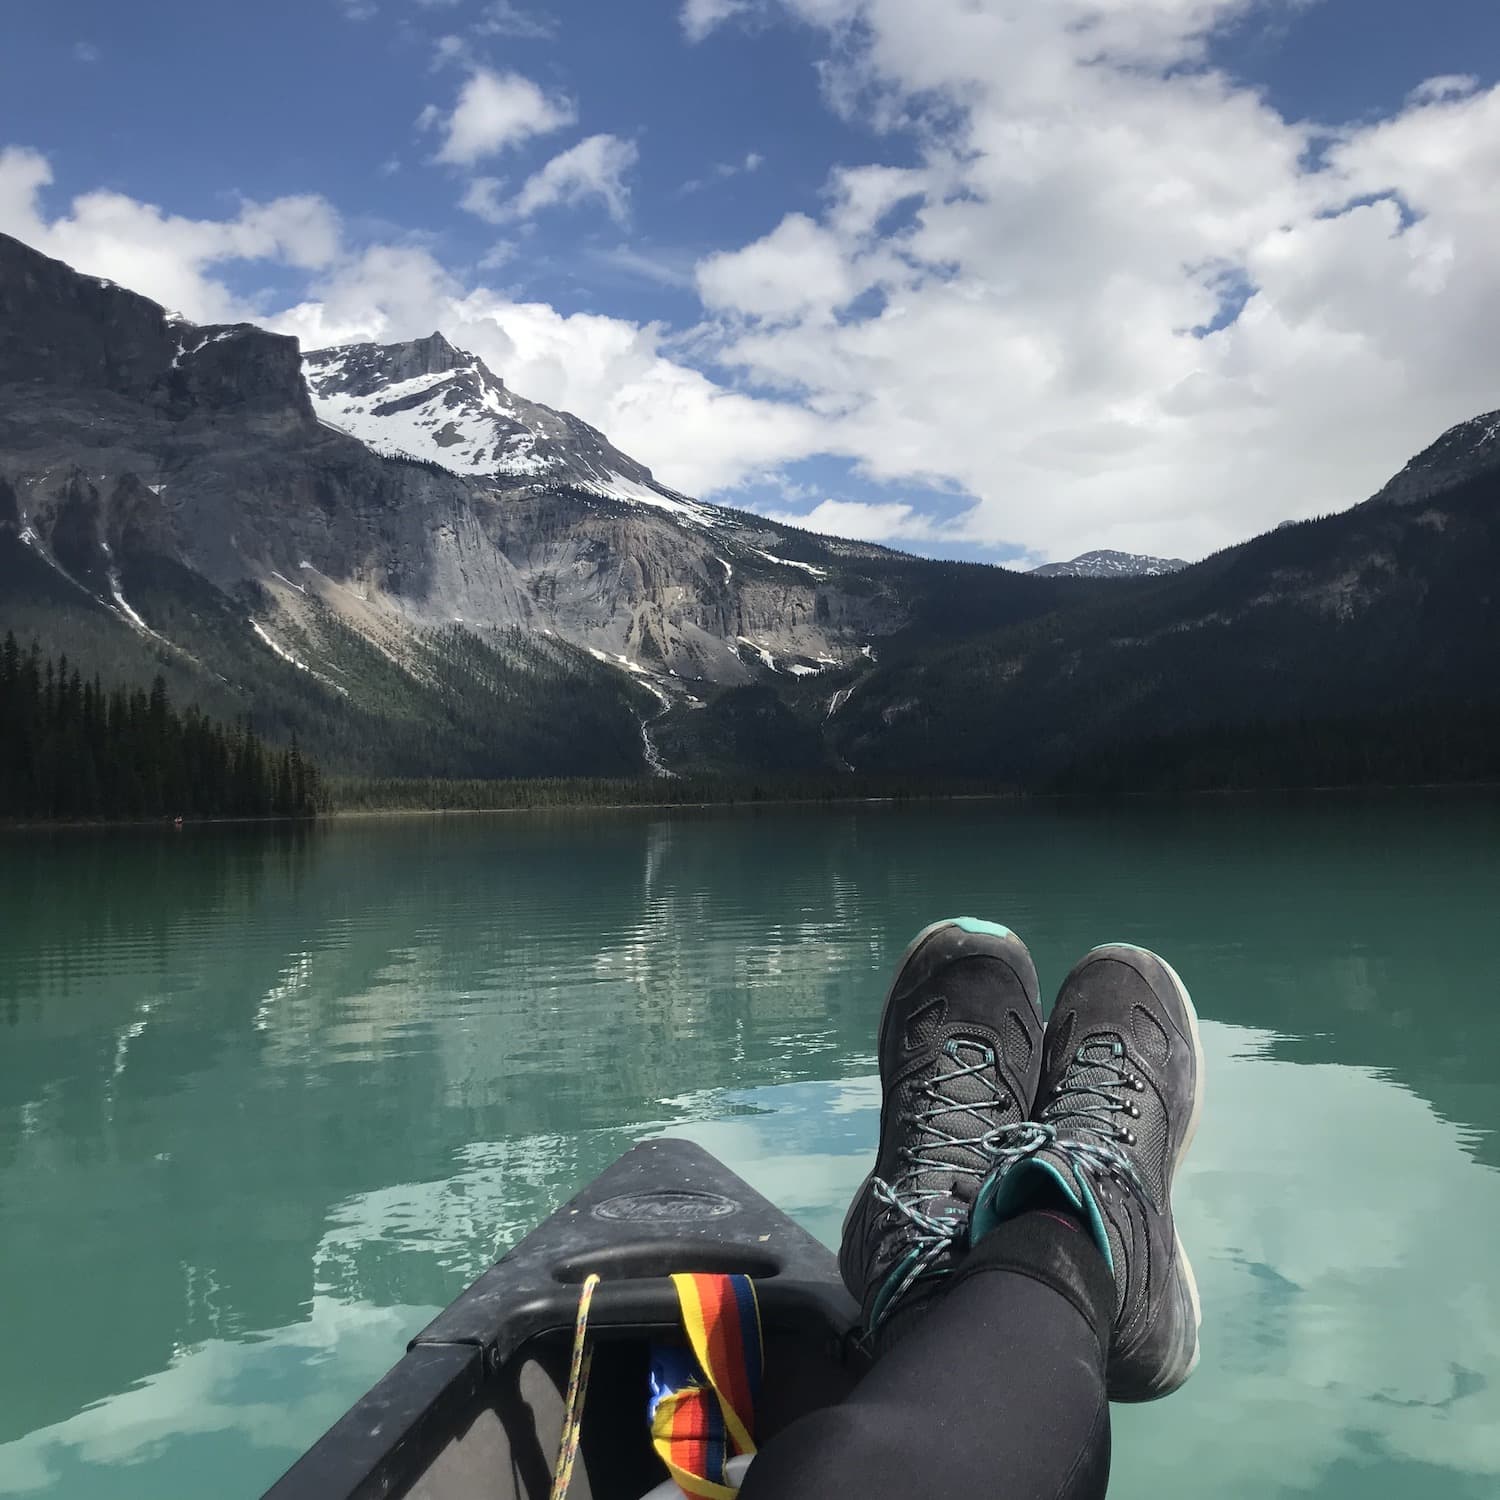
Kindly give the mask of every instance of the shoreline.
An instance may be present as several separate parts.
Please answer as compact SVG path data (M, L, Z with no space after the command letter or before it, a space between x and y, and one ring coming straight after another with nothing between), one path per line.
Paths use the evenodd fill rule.
M172 820L156 818L0 822L0 835L147 829L180 832L208 828L316 828L342 822L390 818L519 815L608 812L675 811L804 807L892 806L921 803L1005 802L1108 808L1149 803L1164 804L1226 799L1301 796L1391 795L1396 793L1500 791L1500 780L1452 782L1330 784L1250 788L1200 788L1167 792L1133 792L1100 794L1013 789L984 792L925 792L894 794L738 797L676 801L561 802L526 805L334 808L307 818L282 815L185 819L179 828Z

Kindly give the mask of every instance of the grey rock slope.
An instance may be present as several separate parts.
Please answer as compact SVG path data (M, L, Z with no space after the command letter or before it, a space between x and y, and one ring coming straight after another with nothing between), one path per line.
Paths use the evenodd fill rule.
M1043 565L1031 571L1033 576L1044 577L1117 578L1156 577L1179 571L1188 565L1184 559L1168 559L1104 549L1085 553L1068 561Z
M718 686L805 680L867 662L869 644L939 610L952 569L865 545L830 541L676 495L586 423L515 396L493 372L437 335L405 344L320 351L303 359L295 341L251 326L197 327L173 319L149 299L91 278L0 235L0 548L10 545L0 627L32 628L27 597L44 595L94 623L86 652L97 663L105 623L234 705L276 717L288 692L323 697L318 713L392 714L392 677L435 693L434 640L459 634L492 644L524 636L555 670L601 670L641 717L700 702ZM997 569L968 570L996 620L1040 612L1053 602L1046 586ZM645 767L655 759L647 733L632 752Z
M1411 460L1366 503L1408 505L1421 503L1500 466L1500 411L1493 411L1457 424Z

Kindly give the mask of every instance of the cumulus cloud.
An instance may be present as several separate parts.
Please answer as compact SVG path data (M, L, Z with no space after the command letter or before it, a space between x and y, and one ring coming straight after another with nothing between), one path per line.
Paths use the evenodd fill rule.
M537 84L516 72L500 73L480 67L463 84L452 112L445 116L433 105L424 110L418 124L426 128L441 125L445 137L435 159L441 163L469 166L538 135L547 134L575 122L576 108L565 98L547 95Z
M1052 556L1104 545L1192 556L1278 522L1360 500L1447 424L1500 403L1500 361L1474 331L1500 320L1500 201L1482 186L1500 179L1500 90L1479 91L1460 79L1430 80L1389 120L1334 129L1285 119L1255 90L1203 65L1209 36L1249 8L1239 0L1063 0L1045 7L976 6L965 0L785 0L802 19L830 31L829 97L883 129L913 129L923 154L915 168L873 163L834 173L821 215L791 214L758 241L700 264L699 292L718 321L718 358L757 386L793 391L824 420L826 451L854 457L867 479L956 485L975 499L952 533L979 544L1015 543Z
M22 148L0 150L0 229L87 273L108 277L203 322L247 318L256 311L209 273L233 261L272 260L308 272L330 266L339 254L339 218L323 199L310 196L289 196L264 204L244 200L234 218L219 221L183 218L109 190L75 196L67 212L49 220L43 213L39 195L52 181L51 165L40 153Z
M707 258L698 267L698 288L706 307L772 322L804 317L821 322L857 292L858 280L846 246L834 234L802 214L790 214L770 234L736 252L718 253Z

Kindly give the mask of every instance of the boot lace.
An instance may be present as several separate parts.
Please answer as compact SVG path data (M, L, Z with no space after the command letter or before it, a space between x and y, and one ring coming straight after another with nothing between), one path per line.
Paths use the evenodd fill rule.
M1085 1040L1077 1049L1051 1095L1037 1112L1037 1119L1008 1126L995 1134L993 1181L997 1181L1015 1164L1047 1148L1070 1159L1077 1167L1120 1184L1145 1204L1148 1195L1129 1149L1138 1143L1134 1130L1119 1118L1139 1119L1140 1109L1129 1096L1144 1090L1143 1080L1132 1071L1122 1042L1098 1037Z
M905 1223L908 1249L895 1285L885 1293L867 1332L872 1335L920 1278L947 1275L952 1267L943 1263L967 1231L968 1213L947 1207L935 1211L926 1206L943 1191L921 1180L934 1171L952 1179L951 1195L971 1203L978 1188L994 1168L1006 1128L996 1123L996 1116L1011 1104L1011 1096L998 1080L994 1049L976 1041L952 1037L942 1047L938 1070L916 1090L914 1102L922 1106L904 1111L899 1120L909 1133L899 1155L901 1168L890 1181L876 1176L870 1184L874 1198ZM972 1100L956 1099L949 1090L966 1078L982 1084L982 1097ZM974 1166L962 1165L934 1153L954 1149L973 1154ZM981 1128L974 1135L955 1135L953 1127L966 1120Z

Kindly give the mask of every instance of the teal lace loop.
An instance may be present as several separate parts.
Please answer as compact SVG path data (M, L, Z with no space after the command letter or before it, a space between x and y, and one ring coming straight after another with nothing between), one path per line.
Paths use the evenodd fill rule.
M900 1122L912 1132L900 1155L901 1169L892 1180L872 1178L872 1196L906 1223L907 1250L873 1309L867 1334L873 1334L920 1278L946 1275L952 1267L943 1263L967 1232L968 1212L947 1207L935 1212L924 1206L943 1194L920 1181L924 1174L936 1172L951 1178L955 1196L969 1200L992 1171L1006 1128L995 1124L995 1116L1012 1102L997 1078L995 1051L987 1045L954 1037L945 1043L940 1054L954 1066L942 1067L915 1092L922 1106L902 1115ZM971 1077L984 1085L984 1098L962 1102L944 1091L957 1082ZM967 1117L983 1128L975 1135L956 1135L951 1128L953 1116ZM962 1165L932 1153L956 1149L974 1154L973 1166Z
M1122 1043L1095 1037L1081 1044L1052 1094L1036 1111L1038 1118L1002 1129L994 1147L994 1169L986 1185L988 1195L1012 1166L1047 1149L1063 1156L1077 1169L1118 1181L1144 1203L1148 1196L1132 1157L1122 1148L1136 1145L1135 1132L1118 1118L1138 1119L1140 1110L1128 1096L1144 1089L1143 1081L1130 1070Z

